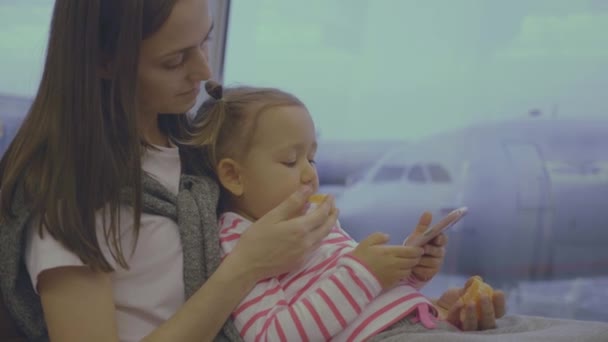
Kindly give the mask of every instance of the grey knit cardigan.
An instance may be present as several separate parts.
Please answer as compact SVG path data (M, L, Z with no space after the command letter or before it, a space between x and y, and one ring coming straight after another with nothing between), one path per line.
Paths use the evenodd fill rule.
M178 223L183 251L183 276L186 298L190 297L210 276L217 268L220 262L220 250L219 235L216 214L219 191L218 184L209 178L187 175L181 175L179 191L177 196L170 192L158 182L149 176L144 174L142 181L143 189L143 211L150 214L161 215L172 219ZM13 206L17 218L9 223L0 225L0 289L9 312L22 332L30 341L49 341L39 296L35 293L24 262L25 232L31 217L30 213L26 207L21 196L17 192ZM232 321L228 320L214 341L242 341L242 340ZM129 190L125 190L124 195L129 196Z

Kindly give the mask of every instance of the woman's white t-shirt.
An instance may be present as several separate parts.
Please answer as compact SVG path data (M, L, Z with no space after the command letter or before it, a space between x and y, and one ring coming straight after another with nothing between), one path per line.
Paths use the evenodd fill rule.
M111 275L119 338L123 341L139 341L175 313L184 304L183 261L183 253L177 224L173 220L160 216L141 213L141 227L137 244L133 252L133 219L132 212L128 207L120 208L120 218L123 252L130 269L126 270L115 263L106 244L100 229L98 229L98 239L105 257L115 270ZM62 266L83 266L81 260L74 254L67 250L47 233L41 239L33 225L29 227L25 256L26 265L35 290L39 274L43 271ZM178 190L181 170L178 148L155 147L160 150L148 149L142 158L142 169L156 179L173 193L177 194ZM97 218L97 225L101 226L101 217Z

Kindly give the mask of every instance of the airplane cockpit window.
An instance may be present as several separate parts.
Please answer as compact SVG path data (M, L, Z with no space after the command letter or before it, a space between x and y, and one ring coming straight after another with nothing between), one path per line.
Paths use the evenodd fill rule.
M393 182L402 179L405 174L406 170L406 166L392 165L386 165L378 169L373 178L373 183L388 182Z
M426 182L426 176L425 176L423 167L420 165L414 165L410 170L408 176L408 178L411 182L422 183Z
M432 182L443 183L447 183L451 182L451 178L448 171L441 165L439 164L428 164L427 166L428 172L430 176Z

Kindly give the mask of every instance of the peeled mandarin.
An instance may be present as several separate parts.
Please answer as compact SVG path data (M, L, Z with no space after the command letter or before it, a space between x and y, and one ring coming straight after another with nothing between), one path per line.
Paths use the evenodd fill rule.
M309 197L309 201L310 203L319 204L323 203L323 202L327 196L326 194L314 194Z
M480 299L482 295L487 295L491 299L493 294L493 290L491 286L485 283L480 276L474 276L471 283L461 298L466 305L472 303L476 305L478 317L481 315L481 306Z

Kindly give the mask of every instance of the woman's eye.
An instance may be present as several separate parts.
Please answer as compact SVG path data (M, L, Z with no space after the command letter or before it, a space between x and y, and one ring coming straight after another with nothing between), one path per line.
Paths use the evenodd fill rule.
M316 161L313 159L309 159L309 163L312 165L316 165Z
M164 65L165 68L169 70L176 69L180 67L184 64L184 59L182 56L182 58L174 60Z
M165 66L166 69L171 70L177 69L183 65L183 62L180 62L180 63L168 65Z
M290 161L286 162L283 162L284 165L288 167L295 167L295 166L297 162L298 161Z

